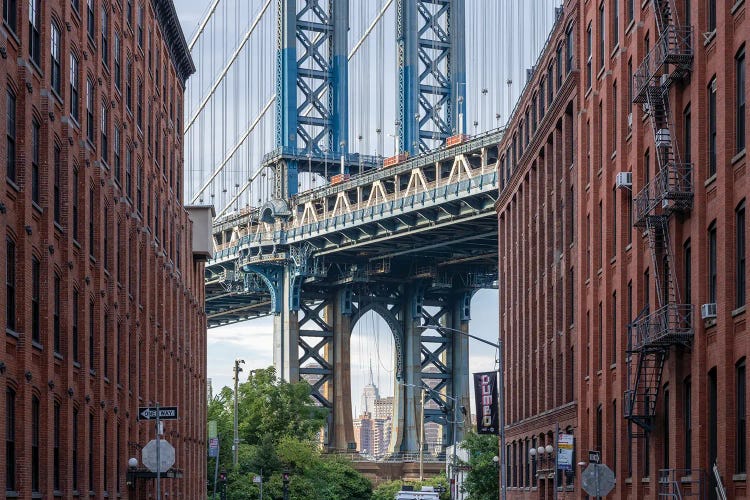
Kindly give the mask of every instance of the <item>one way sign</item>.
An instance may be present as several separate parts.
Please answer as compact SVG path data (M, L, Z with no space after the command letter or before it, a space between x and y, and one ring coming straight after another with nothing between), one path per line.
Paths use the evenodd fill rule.
M159 420L178 420L178 407L159 407L158 410ZM139 407L138 416L138 420L156 420L157 416L157 407Z

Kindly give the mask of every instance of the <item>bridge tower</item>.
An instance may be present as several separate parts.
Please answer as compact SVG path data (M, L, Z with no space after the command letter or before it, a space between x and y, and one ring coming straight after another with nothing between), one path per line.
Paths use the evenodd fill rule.
M398 114L400 134L400 149L413 155L441 146L449 136L465 133L465 99L466 89L464 23L465 11L464 0L397 0L397 40L399 72L399 105Z
M348 0L307 0L301 3L294 0L278 0L277 66L276 85L276 154L269 159L275 164L276 177L275 198L284 199L297 193L299 158L320 158L325 156L333 162L342 157L346 158L348 150L347 61Z

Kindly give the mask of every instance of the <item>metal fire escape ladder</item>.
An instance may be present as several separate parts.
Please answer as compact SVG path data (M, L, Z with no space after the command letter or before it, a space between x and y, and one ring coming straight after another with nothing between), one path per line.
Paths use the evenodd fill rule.
M628 344L628 388L625 393L624 409L625 417L641 431L631 431L631 437L640 437L652 430L665 361L672 346L690 347L694 335L691 323L692 305L681 303L670 240L670 219L673 214L688 212L692 207L693 193L691 172L692 165L681 161L675 139L675 129L671 120L669 97L672 84L681 81L690 74L693 56L691 45L692 27L679 25L673 0L652 0L660 36L656 44L646 56L634 76L634 103L643 104L643 110L649 117L653 128L657 171L653 179L647 179L645 185L634 199L633 224L643 230L649 245L658 306L653 312L648 304L630 325Z

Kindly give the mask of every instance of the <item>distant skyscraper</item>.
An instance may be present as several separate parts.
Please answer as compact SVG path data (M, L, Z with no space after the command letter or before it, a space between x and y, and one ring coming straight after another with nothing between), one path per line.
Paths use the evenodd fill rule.
M369 382L363 389L360 403L359 414L362 415L366 413L374 414L375 406L375 401L379 399L380 397L378 389L374 384L372 368L370 363L370 377Z

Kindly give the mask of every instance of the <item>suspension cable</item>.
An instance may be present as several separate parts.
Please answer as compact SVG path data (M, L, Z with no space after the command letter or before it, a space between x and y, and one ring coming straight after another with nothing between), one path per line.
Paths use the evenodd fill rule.
M201 102L198 108L189 121L184 130L183 134L186 134L197 119L201 112L209 101L237 58L267 10L272 0L267 0L238 47L234 52L217 79L213 84L208 94Z

